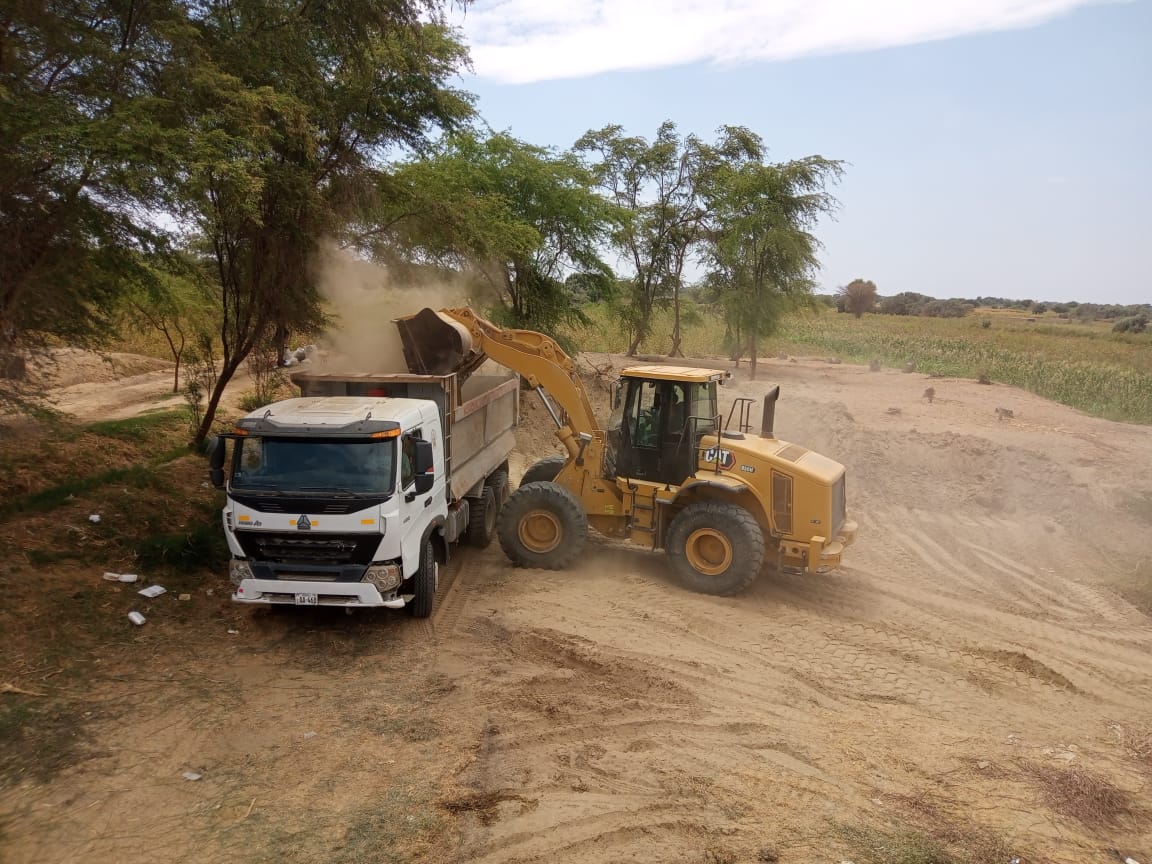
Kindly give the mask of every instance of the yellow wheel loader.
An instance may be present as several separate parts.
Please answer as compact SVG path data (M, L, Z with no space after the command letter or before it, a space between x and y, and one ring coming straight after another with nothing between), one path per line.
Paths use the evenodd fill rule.
M555 422L566 456L543 460L530 467L500 513L497 531L503 550L516 565L560 570L572 563L584 548L589 525L608 537L625 539L652 550L665 549L680 580L693 591L730 596L750 586L766 564L813 573L838 566L845 547L854 541L858 525L846 517L845 468L831 459L773 436L773 423L778 386L764 397L761 429L755 434L749 422L753 399L736 399L726 419L718 408L717 388L732 374L721 370L658 365L636 366L623 370L614 393L612 414L606 428L597 420L574 363L551 337L536 332L499 327L468 308L423 311L397 320L407 362L412 373L467 376L488 357L520 375L538 394Z

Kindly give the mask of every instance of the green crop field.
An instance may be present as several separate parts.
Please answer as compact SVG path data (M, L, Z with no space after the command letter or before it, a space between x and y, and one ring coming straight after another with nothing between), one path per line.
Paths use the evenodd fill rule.
M845 361L866 363L875 358L888 367L915 362L919 371L962 377L989 376L993 381L1016 386L1097 416L1120 421L1152 424L1152 334L1113 334L1109 324L1076 325L1054 317L1032 320L991 312L954 319L869 314L860 319L829 310L789 315L777 335L762 342L763 356L784 352L798 356L837 357ZM582 350L623 352L628 337L604 307L586 309L594 325L571 335ZM685 333L684 350L688 356L724 356L724 323L706 314L695 314ZM656 354L668 351L671 315L660 313L652 336L641 346L641 352Z

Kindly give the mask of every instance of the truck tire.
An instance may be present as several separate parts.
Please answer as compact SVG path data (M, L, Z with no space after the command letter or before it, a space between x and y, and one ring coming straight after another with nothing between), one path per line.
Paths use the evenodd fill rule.
M489 546L495 533L498 508L496 496L492 488L485 485L480 496L469 498L469 522L466 538L468 545L481 548Z
M545 481L553 481L567 461L567 456L557 455L544 458L535 463L526 470L520 481L519 487L522 488L530 483Z
M425 539L418 570L411 578L414 597L404 608L411 617L425 619L429 617L432 613L437 581L437 563L431 537Z
M501 546L508 557L517 565L556 570L568 566L582 551L587 539L587 516L580 502L572 492L552 482L532 482L519 488L510 498L500 514L498 529Z
M489 476L489 478L485 481L485 485L493 490L497 511L506 502L510 492L508 474L506 470L498 470Z
M731 596L744 590L752 584L761 572L765 551L762 529L750 512L733 502L701 501L687 505L672 521L665 546L674 571L685 586L697 592L721 596Z

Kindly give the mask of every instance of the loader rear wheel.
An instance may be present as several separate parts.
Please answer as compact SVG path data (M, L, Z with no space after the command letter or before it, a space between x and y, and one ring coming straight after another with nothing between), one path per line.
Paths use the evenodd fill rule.
M512 494L501 511L498 526L498 533L503 551L517 565L547 569L562 569L570 564L581 552L587 540L587 517L581 504L572 492L552 482L535 482L522 486Z
M764 542L762 528L748 511L736 504L726 502L704 501L688 505L673 520L669 529L666 549L676 574L687 587L698 592L722 596L729 596L741 592L753 583L760 573L764 558Z
M480 496L468 499L469 505L469 522L467 534L467 541L469 545L482 548L488 547L494 537L498 513L498 506L495 492L490 486L484 486Z
M567 456L557 455L544 458L536 462L526 470L519 484L521 488L533 482L550 481L554 480L567 461Z

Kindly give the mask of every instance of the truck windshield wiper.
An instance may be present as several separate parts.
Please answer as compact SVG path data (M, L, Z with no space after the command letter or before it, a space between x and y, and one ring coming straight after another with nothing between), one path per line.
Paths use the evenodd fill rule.
M321 492L334 493L356 498L361 499L369 497L362 493L338 487L322 486L310 486L308 487L296 487L291 490L284 490L293 493L312 493Z

